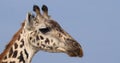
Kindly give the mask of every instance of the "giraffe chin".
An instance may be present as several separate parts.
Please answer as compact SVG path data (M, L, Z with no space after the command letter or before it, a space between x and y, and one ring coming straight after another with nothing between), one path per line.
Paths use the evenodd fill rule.
M68 51L67 54L71 57L83 57L83 52L81 48L71 51Z

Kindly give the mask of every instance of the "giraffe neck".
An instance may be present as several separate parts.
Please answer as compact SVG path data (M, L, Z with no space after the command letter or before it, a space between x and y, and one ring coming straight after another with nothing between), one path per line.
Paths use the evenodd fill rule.
M32 58L37 51L37 50L30 45L29 44L29 43L26 36L27 36L27 33L24 32L26 31L22 29L20 30L15 34L13 38L7 46L3 53L0 55L0 63L30 63Z

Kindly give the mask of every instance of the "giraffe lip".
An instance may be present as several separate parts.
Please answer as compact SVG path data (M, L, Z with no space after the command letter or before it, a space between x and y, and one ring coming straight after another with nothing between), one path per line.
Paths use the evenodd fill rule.
M82 47L81 46L76 40L72 39L66 39L66 44L67 48L66 51L67 49L67 54L71 57L82 57L83 55Z
M68 50L67 53L70 57L83 57L83 53L82 48L78 48L80 49L70 50Z

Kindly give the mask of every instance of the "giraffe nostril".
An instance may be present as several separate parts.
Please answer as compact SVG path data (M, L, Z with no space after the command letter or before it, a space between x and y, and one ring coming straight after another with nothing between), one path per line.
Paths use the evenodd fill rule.
M73 42L74 43L75 42L76 44L76 41L72 39L66 39L68 43L69 42Z
M78 47L80 46L79 43L75 42L73 42L73 46Z

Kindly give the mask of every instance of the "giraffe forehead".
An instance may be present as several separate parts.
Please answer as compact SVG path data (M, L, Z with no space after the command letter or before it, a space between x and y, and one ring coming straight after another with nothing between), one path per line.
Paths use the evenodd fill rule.
M56 22L57 21L51 20L50 19L49 24L51 24L52 27L59 27L60 29L60 25Z
M45 23L42 23L38 26L41 28L46 28L47 27Z

